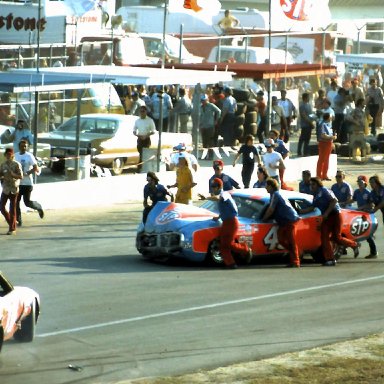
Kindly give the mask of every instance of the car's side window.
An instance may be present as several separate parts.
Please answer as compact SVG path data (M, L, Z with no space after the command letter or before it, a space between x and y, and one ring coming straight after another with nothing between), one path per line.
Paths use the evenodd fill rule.
M71 119L69 120L61 126L59 130L65 132L69 132L76 131L76 119Z
M91 119L86 119L81 122L81 132L84 133L95 133L95 120Z
M233 196L238 208L238 213L240 217L250 218L251 219L255 220L259 219L265 205L262 202L246 198L244 198L237 196Z
M311 203L308 201L304 199L291 199L289 200L293 208L298 212L299 210L307 208L311 206Z
M97 120L97 124L96 131L97 133L106 134L114 134L117 128L117 122L112 120L106 120L102 119L104 120Z

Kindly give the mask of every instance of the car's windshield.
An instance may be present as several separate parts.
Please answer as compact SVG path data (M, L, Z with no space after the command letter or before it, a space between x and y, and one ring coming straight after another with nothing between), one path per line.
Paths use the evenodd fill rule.
M232 196L236 204L238 209L238 213L239 217L249 218L250 219L256 220L260 219L261 214L264 210L266 205L263 201L253 199L241 196ZM217 202L208 200L200 207L210 210L210 211L218 213Z

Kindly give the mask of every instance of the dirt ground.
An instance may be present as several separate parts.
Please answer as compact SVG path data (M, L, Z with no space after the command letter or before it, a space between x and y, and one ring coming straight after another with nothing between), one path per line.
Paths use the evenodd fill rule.
M201 371L191 374L174 377L147 378L121 382L121 384L205 384L213 383L218 384L355 384L384 384L384 332L364 338L343 342L299 352L285 354L263 360L238 364L209 371Z

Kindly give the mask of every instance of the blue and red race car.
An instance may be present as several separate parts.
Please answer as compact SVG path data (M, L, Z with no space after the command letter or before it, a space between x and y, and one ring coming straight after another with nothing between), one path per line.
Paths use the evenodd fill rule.
M136 241L136 246L138 250L144 257L154 259L183 258L191 261L200 262L204 261L222 263L222 259L219 250L218 238L220 229L220 222L214 221L213 217L218 215L217 203L210 201L205 201L200 207L167 202L158 202L151 211L145 224L139 226ZM264 188L236 190L231 193L238 207L239 229L235 239L240 243L247 243L252 249L253 257L264 255L283 254L288 252L278 243L277 234L278 225L272 220L264 223L260 220L269 203L270 196ZM316 209L312 212L301 216L297 229L298 243L303 254L311 254L315 261L323 262L321 248L320 229L322 218L320 211ZM375 214L349 209L342 209L342 235L360 242L365 240L376 231L378 224ZM290 202L296 210L308 207L312 201L312 196L293 191L282 191L281 192ZM335 257L338 258L342 250L335 245Z

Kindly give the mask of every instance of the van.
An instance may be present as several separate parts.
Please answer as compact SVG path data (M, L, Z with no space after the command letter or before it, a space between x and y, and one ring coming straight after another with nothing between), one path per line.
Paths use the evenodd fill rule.
M208 62L229 62L244 63L263 64L268 62L270 53L270 64L293 64L294 62L292 55L289 52L279 49L264 47L254 47L250 46L246 47L240 46L231 46L223 45L221 46L215 46L211 51L208 58Z
M165 57L166 62L179 63L201 63L204 59L203 57L195 56L189 52L181 42L180 38L170 35L165 35L164 45L164 49ZM162 45L163 35L160 33L139 33L140 37L143 39L146 53L147 57L154 57L160 60L162 59L163 51L163 43ZM180 45L181 47L181 53L180 50ZM181 59L179 62L179 58Z

